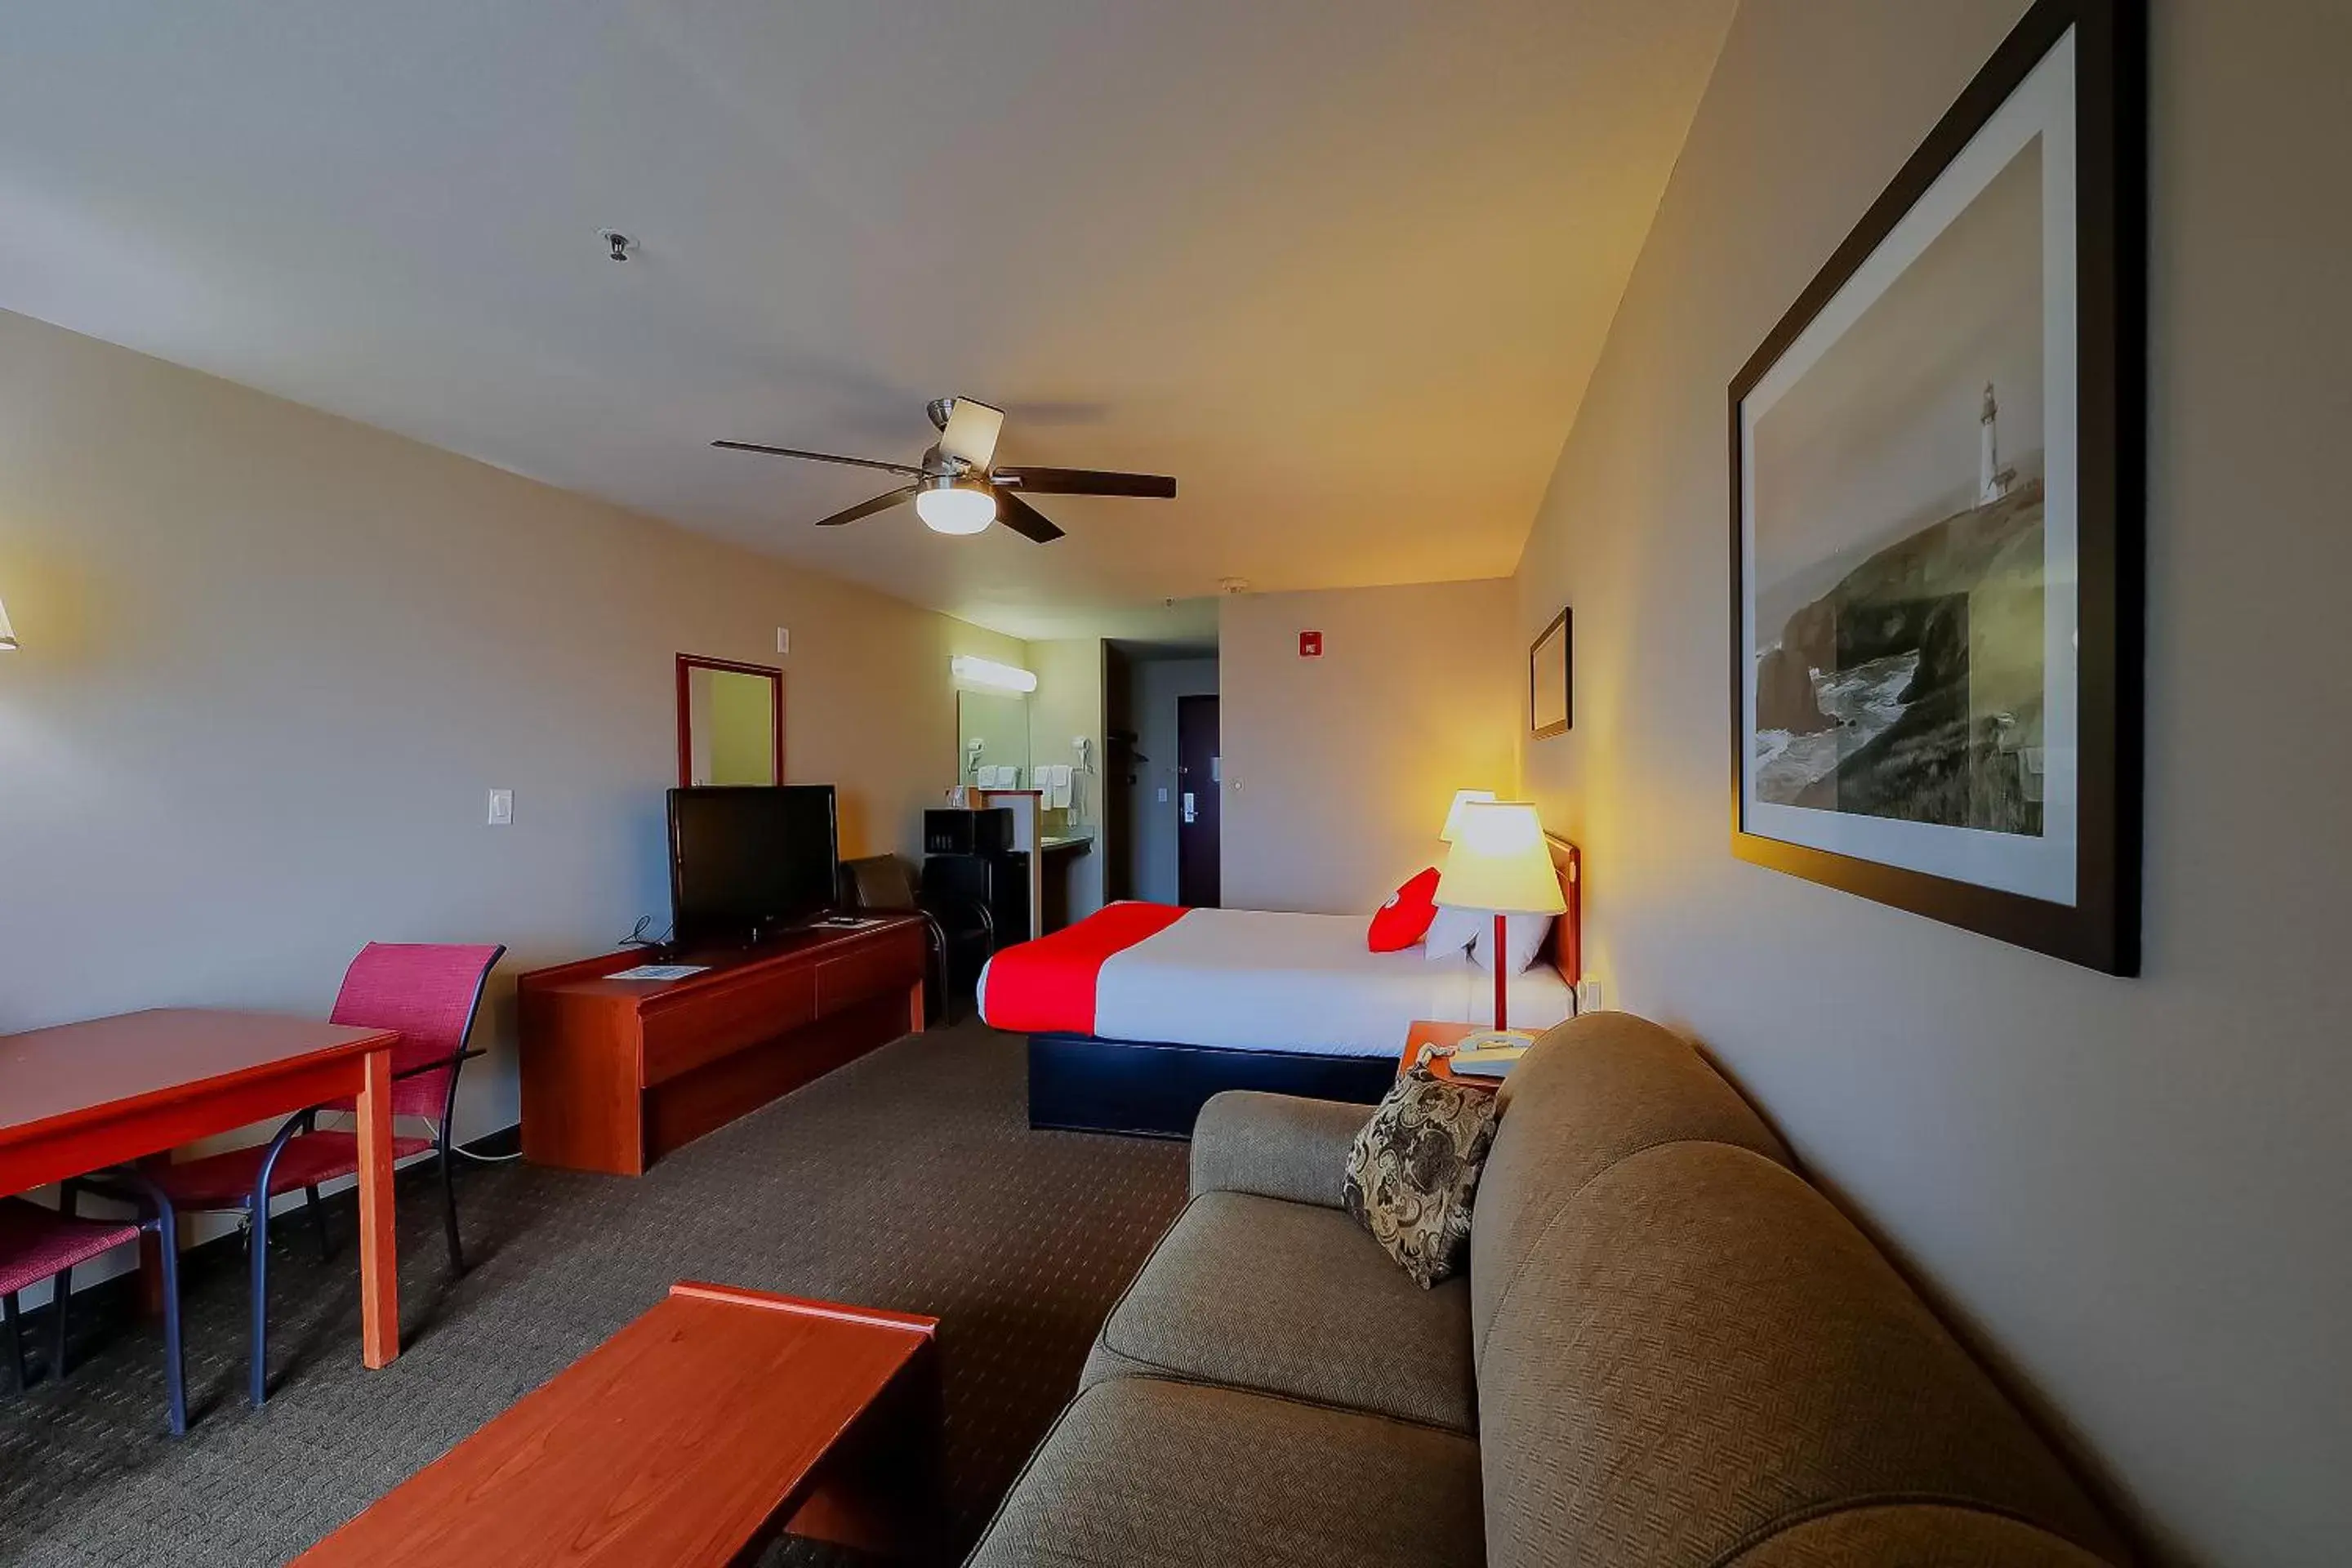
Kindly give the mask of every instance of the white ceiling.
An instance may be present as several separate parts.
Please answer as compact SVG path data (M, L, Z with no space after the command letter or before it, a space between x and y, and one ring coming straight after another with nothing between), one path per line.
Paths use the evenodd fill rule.
M1020 635L1151 635L1158 606L1239 575L1262 590L1474 577L1511 571L1734 5L1734 0L402 0L397 4L78 0L11 8L0 53L0 305L732 539ZM836 531L811 521L888 486L885 476L709 449L722 436L911 460L931 437L923 402L960 392L1010 409L1000 460L1173 472L1180 500L1041 501L1071 537L1042 549L1001 530L963 541L928 534L906 508ZM639 237L640 257L614 266L596 237L608 225Z

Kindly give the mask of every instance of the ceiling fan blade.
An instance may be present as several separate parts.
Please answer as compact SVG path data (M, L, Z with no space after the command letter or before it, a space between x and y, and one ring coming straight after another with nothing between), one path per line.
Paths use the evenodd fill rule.
M1028 494L1119 496L1151 499L1175 499L1178 484L1172 477L1074 468L1024 467L994 470L990 477L996 484L1015 487Z
M842 526L910 500L920 487L909 485L876 497L818 521L815 526L824 527Z
M1065 536L1065 531L1009 490L992 488L999 507L998 521L1034 542L1042 544L1049 543Z
M913 465L719 438L710 444L715 447L788 457L871 468L910 476L919 476L923 470Z
M983 472L991 464L1004 418L1004 411L967 397L954 398L950 416L938 443L940 451L964 460Z

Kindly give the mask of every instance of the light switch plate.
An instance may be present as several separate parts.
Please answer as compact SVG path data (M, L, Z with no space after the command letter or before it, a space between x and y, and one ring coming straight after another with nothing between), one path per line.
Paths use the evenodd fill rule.
M1580 982L1577 992L1578 1014L1598 1012L1604 1009L1602 984L1597 978L1586 978Z
M790 634L788 628L780 626L776 628L776 652L780 655L788 655L790 651Z
M509 789L492 789L488 796L488 825L492 826L509 826L513 819L513 792Z

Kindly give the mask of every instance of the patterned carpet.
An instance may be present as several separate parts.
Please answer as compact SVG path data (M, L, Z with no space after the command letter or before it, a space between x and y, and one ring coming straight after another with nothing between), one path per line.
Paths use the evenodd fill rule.
M1069 1393L1095 1329L1183 1199L1186 1150L1180 1144L1027 1130L1021 1042L969 1024L898 1041L679 1152L637 1182L509 1165L462 1167L458 1194L474 1268L459 1281L447 1278L430 1171L400 1185L404 1356L382 1373L361 1369L352 1218L347 1204L335 1213L336 1257L320 1265L306 1226L281 1226L273 1253L273 1396L257 1414L243 1404L245 1286L234 1247L213 1248L186 1282L192 1432L177 1443L163 1435L160 1355L152 1332L86 1311L71 1379L0 1396L0 1563L187 1568L282 1563L660 1299L671 1281L692 1277L939 1315L953 1537L970 1542ZM808 1542L782 1542L767 1561L797 1565L848 1560Z

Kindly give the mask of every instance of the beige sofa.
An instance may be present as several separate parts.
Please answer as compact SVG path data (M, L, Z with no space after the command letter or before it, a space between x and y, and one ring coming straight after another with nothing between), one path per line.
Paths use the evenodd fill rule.
M1507 1082L1503 1118L1477 1194L1468 1278L1420 1290L1338 1206L1343 1161L1366 1108L1251 1093L1221 1094L1202 1111L1192 1151L1192 1200L1107 1321L1075 1397L1032 1459L970 1561L977 1568L1027 1564L1722 1564L1755 1568L1836 1563L2085 1565L2126 1561L2121 1542L2049 1448L1871 1244L1790 1167L1787 1151L1735 1091L1683 1041L1633 1016L1604 1013L1564 1026L1541 1040Z

